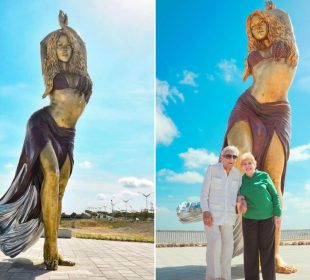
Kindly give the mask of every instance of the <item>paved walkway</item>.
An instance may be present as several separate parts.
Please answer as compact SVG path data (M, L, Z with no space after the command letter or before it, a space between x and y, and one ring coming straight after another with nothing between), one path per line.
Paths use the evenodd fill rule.
M0 251L0 279L3 280L31 280L35 279L66 280L70 280L77 279L82 280L86 279L97 280L138 280L142 279L147 280L154 280L154 245L147 243L125 242L95 240L85 239L58 239L59 252L68 259L76 262L75 267L66 267L60 266L57 271L47 271L42 264L43 260L43 241L42 237L35 245L25 252L12 259L4 255Z
M205 259L206 247L185 247L181 248L156 248L156 260L157 264L156 275L156 279L161 280L194 279L192 280L204 280L206 268ZM282 256L289 264L293 264L297 267L298 271L297 273L288 275L280 274L276 276L277 280L306 280L310 279L310 245L306 246L281 246L280 251ZM243 268L243 255L233 258L232 265L232 279L244 279Z

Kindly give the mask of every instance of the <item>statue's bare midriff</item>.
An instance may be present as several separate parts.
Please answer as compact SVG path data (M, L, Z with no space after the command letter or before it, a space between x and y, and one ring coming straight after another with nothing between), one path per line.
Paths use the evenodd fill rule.
M253 69L252 76L253 74L253 87L252 85L251 93L259 103L263 103L281 101L288 101L288 91L294 78L296 67L290 66L284 59L277 61L271 59L265 59L256 65Z
M49 111L52 116L59 127L74 128L76 124L78 119L83 112L86 105L85 96L79 92L75 89L68 88L61 90L56 90L51 93L51 102L49 107Z
M84 111L86 105L85 94L80 92L76 88L80 78L78 75L70 74L66 73L65 76L68 83L70 87L65 89L57 90L52 91L50 95L50 102L49 111L52 116L59 127L74 128L76 124L78 119Z

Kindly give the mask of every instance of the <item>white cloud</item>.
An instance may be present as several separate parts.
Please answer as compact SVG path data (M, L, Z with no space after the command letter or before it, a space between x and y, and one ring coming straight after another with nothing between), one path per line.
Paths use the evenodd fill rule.
M12 94L12 92L13 92L17 90L23 90L27 89L28 85L24 83L18 83L14 85L4 85L0 86L0 96L2 95L4 96ZM21 96L20 94L19 98Z
M167 214L172 213L172 211L166 207L158 207L156 208L156 212L157 216L159 214L164 215L162 214Z
M128 191L129 190L125 190L123 191L119 193L118 193L114 196L116 200L130 200L134 198L135 197L139 196L140 195L136 192Z
M223 59L223 60L219 62L217 66L221 71L221 75L224 80L229 83L230 82L232 82L236 77L240 75L240 71L237 66L236 64L236 60L235 59L231 59L229 60Z
M83 1L74 1L74 8L78 11L83 11L85 15L80 16L83 17L91 17L93 24L100 24L100 26L106 36L111 36L116 34L123 33L129 37L140 35L139 38L142 44L146 42L141 41L148 35L150 36L154 31L154 1L136 0L129 4L127 0L115 0L111 1L93 0L86 5Z
M309 144L303 145L293 148L290 150L290 154L289 161L293 162L306 160L310 159L310 142Z
M14 164L10 163L6 163L5 166L6 169L12 169L16 166Z
M5 173L7 174L1 174L0 172L0 197L2 197L5 193L9 187L14 177L14 173L12 172L8 173L10 174Z
M304 191L299 193L291 193L285 192L284 195L283 202L284 208L287 212L289 210L291 211L294 209L299 213L303 214L310 213L310 182L306 182L304 187Z
M145 188L143 187L149 188L151 188L155 185L154 184L152 181L142 178L143 179L139 179L135 177L125 177L118 180L118 181L123 187L130 188Z
M195 73L187 70L184 70L183 73L183 78L180 82L180 84L193 86L197 86L197 82L196 84L195 80L198 76L199 75Z
M111 200L113 200L113 202L117 202L118 203L123 200L131 200L135 197L139 196L140 195L139 193L126 190L124 190L113 194L99 193L97 195L97 199L101 201L106 201L110 203Z
M156 113L156 138L157 144L162 144L166 146L169 146L175 138L179 136L180 134L176 126L172 120L172 119L167 116L160 108L157 108Z
M288 198L292 198L294 195L291 193L287 191L285 191L283 196L285 199Z
M162 81L157 79L156 84L156 98L157 104L161 105L160 106L169 104L169 100L174 101L172 102L176 103L177 99L184 101L184 97L182 93L175 87L170 87L170 86L167 81Z
M295 195L297 196L290 198L286 200L285 209L295 208L299 213L304 213L302 214L309 213L310 213L310 197L305 195L304 196L298 195L300 196ZM287 204L289 205L286 205Z
M301 90L304 91L309 92L309 86L310 80L310 76L306 76L299 78L296 82L296 87Z
M101 201L102 201L107 199L107 195L102 193L98 193L100 194L97 194L97 199Z
M189 202L195 202L200 201L200 197L198 196L191 196L187 198Z
M181 93L174 87L171 88L167 82L158 80L156 82L156 102L157 100L156 107L156 138L157 144L161 144L167 146L171 144L174 139L180 135L178 130L172 119L166 114L164 106L169 104L169 100L175 103L179 100L184 101L184 97L182 93Z
M85 169L89 169L93 167L92 163L89 161L86 160L78 164L79 166L80 167Z
M117 192L121 189L118 185L117 183L108 181L107 182L100 180L94 180L93 181L91 177L81 178L76 178L74 175L73 178L70 178L66 191L69 189L80 192L87 191L91 192L100 193L103 191L109 192L110 193L112 191Z
M195 184L199 183L200 184L201 184L203 180L203 176L197 172L189 171L187 171L183 173L177 173L171 170L167 169L163 169L158 172L158 176L162 177L165 181L175 183Z
M96 181L92 181L91 178L78 178L73 180L70 179L64 198L63 207L65 212L79 212L83 211L88 207L100 207L107 206L107 210L110 211L111 199L116 204L115 209L118 207L124 208L123 200L130 200L130 204L132 208L138 211L145 208L145 198L142 194L138 192L139 189L136 191L131 189L124 189L121 185L114 181L104 181L100 180ZM148 199L148 203L153 202L154 196L152 194ZM0 183L2 178L0 173ZM4 188L3 192L7 190ZM1 191L1 185L0 188Z
M198 149L190 148L186 151L188 152L180 153L179 155L185 162L185 166L189 168L196 168L210 164L213 164L218 162L218 156L211 152L209 152L205 149Z

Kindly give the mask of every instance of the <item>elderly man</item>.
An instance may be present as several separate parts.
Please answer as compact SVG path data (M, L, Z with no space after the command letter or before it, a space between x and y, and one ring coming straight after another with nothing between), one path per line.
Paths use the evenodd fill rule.
M216 164L208 166L201 191L201 206L203 213L203 218L207 239L207 272L206 279L211 280L220 279L231 280L231 262L233 251L233 227L236 217L236 204L237 196L242 180L240 171L234 167L239 154L238 148L234 146L226 146L221 153L220 162Z

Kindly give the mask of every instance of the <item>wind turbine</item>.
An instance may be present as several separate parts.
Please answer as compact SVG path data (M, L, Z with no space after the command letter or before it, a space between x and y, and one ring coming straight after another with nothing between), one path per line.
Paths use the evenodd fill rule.
M154 192L152 192L148 194L147 194L140 192L146 199L146 210L148 213L148 197Z
M126 212L125 216L127 220L127 204L129 200L130 199L126 200L123 200L123 201L125 204L125 212L126 210L125 214Z

